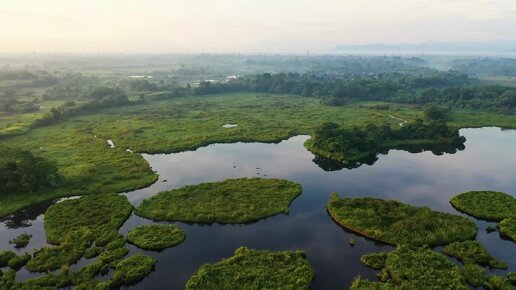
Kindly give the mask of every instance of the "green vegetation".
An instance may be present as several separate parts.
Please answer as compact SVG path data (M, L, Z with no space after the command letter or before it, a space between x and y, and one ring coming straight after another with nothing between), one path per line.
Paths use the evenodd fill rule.
M290 181L277 179L249 178L231 179L219 182L204 183L180 188L175 190L163 192L143 201L135 211L137 215L156 220L178 221L208 223L214 222L227 223L243 223L250 222L281 213L288 213L289 204L301 193L301 185Z
M450 201L453 206L459 210L477 218L486 220L499 221L511 216L516 215L516 199L506 193L490 191L472 191L461 193L452 197Z
M380 275L383 285L358 278L353 283L351 289L452 289L468 289L465 284L465 280L461 273L460 268L444 255L430 249L420 248L414 248L404 245L399 245L396 250L386 254L385 266Z
M84 256L85 258L90 259L99 256L105 250L101 247L93 246L89 248L88 248L85 253Z
M399 128L399 121L388 117L391 115L412 122L424 116L420 108L392 103L383 110L376 109L386 103L378 102L358 102L342 107L324 106L316 98L238 93L212 96L181 97L160 101L152 101L136 105L105 109L86 115L78 116L51 126L34 129L26 134L3 139L1 143L12 148L22 148L57 165L61 179L58 186L50 190L43 189L31 194L0 196L0 217L33 203L64 196L128 191L147 186L156 180L156 176L141 156L124 151L129 148L136 152L164 153L195 149L213 143L226 143L242 141L277 142L297 134L312 134L320 124L331 121L345 128L375 124L382 127L385 122L393 128ZM516 116L499 115L491 112L453 111L450 115L450 124L455 127L475 127L489 125L507 127L516 127ZM238 123L238 127L230 129L222 128L225 123ZM113 139L117 148L108 148L105 139Z
M462 274L465 278L468 283L469 284L475 287L478 287L482 286L486 283L488 278L483 268L479 265L470 263L466 263L463 269L462 270Z
M17 255L12 251L11 251L4 250L0 251L0 268L7 266L10 259L14 258Z
M387 257L387 253L370 253L372 254L367 254L362 256L360 259L363 264L374 269L381 269L385 267L385 261Z
M510 281L505 277L501 276L495 276L490 276L488 279L487 289L502 290L513 290L513 288L511 285Z
M138 282L148 275L153 271L156 260L150 257L143 255L139 254L139 255L132 256L117 262L112 265L115 271L110 281L110 287L115 288L119 287L123 285L130 285Z
M516 241L516 199L510 195L501 192L487 191L471 191L467 192L461 193L453 197L450 201L453 206L459 210L477 218L486 220L499 221L498 226L500 233L514 241Z
M373 282L365 279L360 278L362 277L359 277L355 278L350 288L352 290L395 290L399 289L398 287L390 283Z
M101 195L90 195L75 199L66 200L49 207L44 217L45 223L45 228L48 242L59 245L64 243L71 236L83 236L104 244L114 237L118 237L118 230L129 216L132 211L132 207L125 196L114 194L105 194Z
M12 258L8 261L8 266L12 269L16 271L18 270L27 264L28 261L31 260L32 256L28 253L24 253L24 254L20 256L16 256Z
M0 195L31 193L45 187L54 187L58 181L57 166L43 158L34 156L31 152L17 149L7 148L0 146Z
M24 233L11 240L9 243L15 245L15 248L22 248L28 245L32 236L33 235L31 235Z
M304 252L299 251L291 252L279 252L259 251L241 247L235 251L235 255L214 264L205 264L191 277L186 286L186 290L201 289L234 289L236 284L242 289L308 289L314 276L314 272L308 261L305 258Z
M311 139L306 141L305 145L312 153L347 164L351 164L376 156L379 152L408 145L415 146L419 146L423 149L432 145L447 145L448 147L462 149L464 148L465 137L459 136L458 129L450 128L442 121L432 121L425 124L421 119L415 122L406 124L397 130L392 130L390 126L386 125L379 127L373 124L369 124L362 128L355 127L350 129L343 128L334 123L325 123L317 129Z
M470 263L483 264L488 264L494 268L499 268L506 269L507 265L504 261L499 261L492 257L487 251L484 246L477 241L463 241L461 242L455 242L448 245L444 247L443 252L448 255L455 257L459 259L466 264Z
M516 220L515 216L510 218L506 218L500 222L499 223L498 225L500 234L516 242Z
M90 244L95 241L97 246L105 246L115 242L111 248L123 247L125 240L119 237L118 229L129 216L132 211L132 207L125 196L113 194L106 194L102 195L90 195L64 201L51 206L47 211L44 218L47 237L48 242L58 246L52 247L45 247L36 251L33 259L26 264L29 271L41 272L58 269L64 265L71 265L80 259L86 252ZM120 249L114 255L112 251L103 252L98 259L113 261L120 258ZM121 246L119 240L124 240Z
M153 224L151 225L145 225L139 226L133 229L128 233L127 238L129 242L143 249L150 250L160 250L180 244L186 237L185 233L178 225L160 224Z
M426 207L416 207L391 200L385 200L373 198L341 198L335 193L330 196L327 208L333 219L340 225L367 237L391 244L407 244L419 246L426 245L432 246L437 245L445 245L455 241L468 240L474 238L477 232L477 226L466 218L460 216L434 211Z

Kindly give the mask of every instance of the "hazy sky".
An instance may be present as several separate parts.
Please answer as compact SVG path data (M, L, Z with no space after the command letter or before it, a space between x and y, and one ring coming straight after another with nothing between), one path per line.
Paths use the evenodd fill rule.
M128 0L0 0L0 52L142 52L163 53L186 52L285 52L324 51L340 44L389 43L417 43L427 41L516 41L516 0L292 0L148 0L144 1Z

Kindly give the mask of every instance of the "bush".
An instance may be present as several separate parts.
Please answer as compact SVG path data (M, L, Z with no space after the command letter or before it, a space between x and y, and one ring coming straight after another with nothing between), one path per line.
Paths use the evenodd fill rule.
M152 225L145 225L139 226L130 231L127 236L129 242L143 249L148 250L160 250L180 244L187 237L184 231L176 225L154 224Z

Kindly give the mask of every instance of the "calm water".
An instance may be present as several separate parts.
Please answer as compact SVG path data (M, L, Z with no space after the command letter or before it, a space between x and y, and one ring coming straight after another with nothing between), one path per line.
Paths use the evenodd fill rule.
M257 249L286 250L302 249L306 251L308 259L316 270L316 277L312 284L312 289L347 289L355 276L374 278L377 271L364 267L359 260L360 256L370 252L391 250L391 246L380 244L348 232L333 222L326 212L325 205L331 192L337 192L344 196L371 196L396 199L400 201L452 213L460 214L449 205L450 196L463 191L488 189L507 192L514 195L516 186L516 155L514 151L516 140L516 131L503 131L497 128L461 129L461 134L467 137L466 149L457 153L438 156L428 152L414 154L393 149L386 155L381 155L374 165L363 165L357 168L332 171L325 171L313 162L314 156L303 147L303 143L309 136L297 136L278 144L242 143L214 145L183 153L162 155L143 155L160 176L159 181L147 188L125 194L135 206L143 199L163 190L167 190L190 184L241 177L272 177L289 179L302 184L303 194L293 202L289 215L279 215L246 225L204 225L178 223L187 233L187 239L179 246L159 252L146 252L128 244L132 253L143 252L158 259L155 272L131 289L183 289L188 278L204 263L213 262L232 255L237 246L246 246ZM45 244L42 213L50 202L21 212L6 219L0 225L0 249L13 248L7 241L24 232L34 234L27 250L31 251ZM500 239L498 233L486 234L485 226L495 224L472 219L479 225L478 239L486 246L492 255L507 262L512 271L516 270L516 246L511 242ZM153 222L133 215L120 230L124 234L135 226ZM34 275L22 269L18 274L20 281ZM349 244L350 237L357 240L355 247ZM82 259L80 265L90 262Z

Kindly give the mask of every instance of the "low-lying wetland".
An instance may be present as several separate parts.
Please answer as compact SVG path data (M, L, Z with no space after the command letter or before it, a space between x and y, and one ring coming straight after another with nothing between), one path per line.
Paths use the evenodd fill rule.
M163 191L178 189L184 186L247 177L263 177L289 180L302 185L303 193L294 199L288 210L288 215L279 214L248 224L205 224L176 222L186 235L186 239L181 243L161 251L142 250L119 236L114 236L109 251L107 244L101 246L94 243L84 251L91 252L69 268L70 275L62 276L62 269L54 270L53 284L67 280L78 284L77 289L85 289L94 284L104 286L115 277L116 269L100 265L102 261L108 262L118 259L128 259L142 253L155 261L142 257L142 267L123 279L131 280L149 274L142 280L128 287L132 289L157 289L165 283L172 289L183 289L191 277L206 263L213 264L232 256L236 249L242 246L261 251L287 251L304 250L306 258L316 273L310 289L348 289L356 277L361 276L363 281L378 282L377 271L362 264L360 258L367 253L390 252L396 249L392 246L371 240L339 227L330 217L325 209L330 192L339 192L345 197L372 197L395 200L418 207L427 206L434 210L461 216L449 203L450 198L460 192L485 188L513 194L516 183L513 177L513 168L516 158L512 153L516 135L513 131L502 131L496 128L460 130L466 138L466 150L455 153L437 156L429 152L414 154L399 150L392 150L378 158L374 166L362 166L352 170L324 171L313 162L314 156L302 146L308 136L298 136L276 144L242 143L215 145L175 154L142 154L159 176L159 180L148 187L128 192L124 194L134 207L138 207L143 200ZM4 218L0 224L0 249L11 250L19 256L45 246L46 240L43 213L50 204L46 203ZM508 272L516 270L513 242L501 239L497 233L487 233L486 228L496 226L495 222L479 220L462 215L475 223L479 229L476 238L493 258L507 262L508 269L491 269L487 266L480 266L489 278L494 283L507 283ZM43 276L43 273L31 273L24 267L15 273L6 266L1 269L3 273L2 286L12 280L25 281ZM125 237L132 230L142 225L158 224L132 213L117 232ZM32 235L29 244L18 252L11 241L23 233ZM111 149L98 137L104 150L113 154L127 154L127 158L136 155L123 150L124 146ZM479 277L478 268L468 266L471 279ZM63 228L59 232L80 228L80 224L71 223L69 227ZM376 263L377 267L383 266L381 257ZM452 262L453 258L439 254ZM132 268L133 260L125 264ZM462 268L463 264L457 261L457 267ZM350 240L356 241L352 247Z

